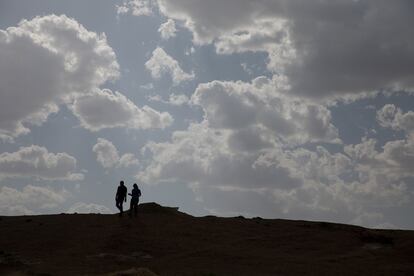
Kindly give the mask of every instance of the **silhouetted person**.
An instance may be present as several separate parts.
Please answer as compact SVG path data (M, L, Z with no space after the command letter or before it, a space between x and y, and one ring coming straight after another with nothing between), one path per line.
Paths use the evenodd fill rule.
M139 201L139 197L141 196L141 192L136 183L134 183L132 191L128 194L131 196L130 207L129 216L132 216L132 212L134 211L135 218L137 215L137 209Z
M120 216L122 216L123 212L123 204L124 200L126 203L127 199L127 189L124 185L124 181L120 181L120 185L118 187L115 199L116 201L116 206L120 211L119 217Z

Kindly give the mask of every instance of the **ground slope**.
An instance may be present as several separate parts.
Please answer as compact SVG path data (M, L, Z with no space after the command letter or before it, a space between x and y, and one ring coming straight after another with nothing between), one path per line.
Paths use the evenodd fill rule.
M119 217L115 215L86 214L9 217L0 217L0 275L183 275L414 275L414 231L374 230L354 226L317 222L279 220L233 218L205 217L193 217L170 208L162 207L153 203L140 205L138 218Z

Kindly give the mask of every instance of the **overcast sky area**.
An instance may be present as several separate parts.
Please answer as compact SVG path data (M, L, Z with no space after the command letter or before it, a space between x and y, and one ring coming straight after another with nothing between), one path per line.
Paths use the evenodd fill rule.
M119 181L124 180L128 189L136 182L143 193L141 201L179 207L181 211L194 215L236 216L314 220L355 224L369 227L414 229L414 33L414 2L409 0L337 0L325 1L293 0L142 0L110 1L0 0L0 215L20 215L62 213L116 213L114 198Z

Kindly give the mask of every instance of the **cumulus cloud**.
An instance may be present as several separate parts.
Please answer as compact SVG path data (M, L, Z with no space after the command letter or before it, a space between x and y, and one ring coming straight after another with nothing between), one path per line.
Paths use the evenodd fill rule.
M301 100L297 100L287 97L278 89L284 82L277 78L270 80L260 76L251 83L240 82L229 82L215 81L208 83L200 84L191 98L192 103L201 106L205 114L205 118L211 127L219 129L230 129L234 131L233 139L255 139L259 141L268 141L268 145L279 139L300 144L312 141L339 142L337 129L332 125L330 112L326 107Z
M18 151L10 153L6 152L0 154L0 178L13 178L30 177L41 180L64 180L75 181L82 180L84 176L80 173L77 173L76 164L76 159L72 156L66 153L50 153L46 148L34 145L26 147L21 147Z
M381 109L377 113L377 119L381 126L385 127L389 127L395 130L403 130L407 132L414 132L414 111L408 111L407 113L403 113L401 109L392 104L387 104Z
M137 178L146 183L163 183L168 182L187 183L206 208L217 214L242 213L246 214L336 221L359 224L372 227L389 224L388 217L378 215L388 209L405 205L410 199L408 184L414 177L412 172L414 141L410 129L410 112L404 113L393 107L388 106L378 112L378 118L386 125L407 131L406 139L385 142L381 148L375 139L364 139L358 144L342 145L337 130L331 121L331 114L327 108L312 101L301 100L284 95L285 86L283 79L259 77L250 83L217 81L199 85L190 100L191 105L202 108L205 116L201 122L191 124L188 129L174 132L169 142L149 142L143 150L152 154L152 161L137 174ZM320 143L338 143L334 151Z
M180 0L158 0L160 11L169 18L180 21L193 33L195 43L200 44L214 43L218 52L229 54L234 52L261 51L268 53L269 59L268 68L275 73L285 75L290 83L290 94L300 95L316 99L342 97L346 95L364 95L368 92L382 90L405 90L412 91L414 87L413 70L414 50L410 26L414 23L410 12L412 3L401 0L395 1L375 0L353 1L310 1L296 0L290 1L278 0L274 1L260 0L255 1L243 0L208 1L198 0L194 1Z
M108 90L100 91L99 87L105 83L119 77L119 68L114 51L108 44L104 33L98 34L87 30L75 20L66 16L47 15L42 17L36 17L31 20L23 20L15 27L11 27L0 31L0 87L1 100L0 105L0 139L5 139L11 141L17 136L29 133L31 125L40 125L45 122L50 114L58 112L60 104L74 104L75 115L80 119L82 126L94 131L107 127L127 127L136 128L165 127L171 120L170 114L160 113L148 107L140 109L124 96L118 92L113 93ZM108 110L121 112L111 117L106 116ZM93 99L105 106L104 110L92 103Z
M119 154L118 150L113 144L113 143L103 138L98 138L97 143L93 147L93 151L96 154L98 163L99 163L106 169L116 167L129 167L138 165L139 163L138 159L131 153L127 153L121 156Z
M272 80L261 77L249 83L241 82L227 82L215 81L208 83L200 84L190 100L192 105L201 107L204 112L204 120L199 123L193 123L186 131L174 131L171 142L157 143L148 143L145 149L153 153L153 161L145 170L139 173L138 177L142 180L149 183L159 180L179 180L188 183L196 183L224 187L268 188L273 187L289 190L302 185L304 181L288 163L271 166L259 161L262 154L271 150L293 147L311 142L339 143L337 129L330 123L331 117L330 113L325 107L304 101L293 100L274 90L276 79ZM276 84L282 88L284 85Z
M172 37L175 37L176 35L177 30L175 25L175 21L171 19L169 19L159 27L158 32L160 32L162 38L166 40L167 40Z
M180 66L177 60L168 55L162 48L158 47L153 51L151 58L145 63L146 68L151 72L151 76L156 79L160 79L162 75L166 74L170 75L174 85L178 85L180 83L184 81L189 81L195 78L194 73L189 74L183 71Z
M315 219L359 224L372 227L382 223L387 223L388 218L382 217L374 221L370 219L370 209L379 212L406 204L410 196L407 189L407 179L413 179L414 175L411 170L413 146L413 141L396 141L387 143L381 152L375 150L375 141L364 141L360 144L346 146L342 152L332 153L320 145L314 150L297 147L290 149L279 144L265 151L258 150L247 152L234 149L228 139L229 134L222 130L218 131L201 124L192 124L188 130L174 132L171 142L157 143L149 143L146 147L153 155L153 161L136 176L145 183L175 182L188 184L206 208L212 208L221 215L231 212L262 216Z
M202 183L203 185L247 187L252 188L261 188L275 185L282 189L291 189L302 184L288 168L283 167L269 168L258 165L252 166L257 159L257 152L246 154L241 152L233 151L227 143L229 132L223 131L216 131L203 124L192 124L188 130L174 132L172 142L160 143L149 143L145 148L153 153L153 162L142 172L137 176L142 180L148 183L156 182L156 180L179 180L189 183Z
M58 112L58 105L64 101L70 94L76 93L81 94L85 93L109 80L117 78L119 66L112 48L108 46L105 35L87 31L84 27L74 20L65 16L48 15L30 20L23 20L15 27L11 27L0 31L0 84L1 101L0 106L0 135L4 138L12 138L29 132L28 124L40 124L45 121L50 113Z
M113 212L108 208L105 206L97 204L92 203L88 203L78 202L74 204L67 210L66 214L67 213L90 213L109 214Z
M366 139L361 144L353 145L349 145L345 147L345 152L359 162L358 171L364 174L368 177L373 174L382 176L377 178L373 178L373 180L378 182L392 183L404 185L404 178L414 177L414 173L412 170L412 163L414 160L414 136L410 135L405 139L386 142L382 152L378 152L375 147L377 142L375 139Z
M113 92L107 88L102 90L97 90L93 93L88 94L81 97L76 97L74 101L70 106L73 112L79 119L83 127L92 131L97 131L106 128L113 128L120 127L136 129L164 128L170 125L173 121L172 116L166 112L159 112L148 106L140 108L122 94L118 92Z
M277 187L281 189L292 189L303 184L303 179L298 178L297 172L293 171L289 165L283 165L269 166L262 162L258 162L260 156L265 152L288 146L295 146L311 142L328 142L335 143L339 142L337 130L331 123L330 113L325 107L311 103L293 100L274 90L276 80L271 80L262 77L254 80L250 83L240 82L227 82L215 81L208 83L200 84L191 98L191 103L196 106L200 106L204 112L204 120L200 123L191 124L187 130L174 132L171 142L147 144L146 149L153 153L153 162L137 176L147 182L153 182L159 179L181 180L190 183L203 183L207 185L259 188ZM282 88L284 85L276 84Z
M410 12L412 4L404 0L391 1L382 0L346 1L336 1L332 2L295 0L291 1L279 0L274 1L260 0L255 1L243 0L205 1L201 0L190 1L183 0L158 0L153 2L167 18L181 22L192 32L194 43L201 45L206 44L214 44L218 53L227 54L251 51L268 53L268 69L277 74L285 75L290 84L289 95L299 95L316 99L356 99L382 90L399 91L403 90L410 91L414 90L413 65L414 50L410 26L414 23Z
M56 191L50 188L30 185L26 185L21 191L14 188L4 186L0 188L0 214L13 216L18 215L32 215L46 212L50 212L66 201L70 193L64 190Z

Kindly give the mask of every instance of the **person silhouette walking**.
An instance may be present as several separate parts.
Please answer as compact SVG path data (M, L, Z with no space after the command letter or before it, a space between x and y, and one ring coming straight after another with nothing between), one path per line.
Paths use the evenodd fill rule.
M133 210L134 212L135 218L137 215L137 209L139 201L139 197L141 196L141 192L136 183L134 183L132 191L129 194L131 197L129 215L131 218Z
M116 207L120 210L119 216L122 216L123 212L123 204L124 200L126 203L127 199L127 189L125 185L124 186L124 181L120 181L120 185L118 186L116 195L115 199L116 203Z

